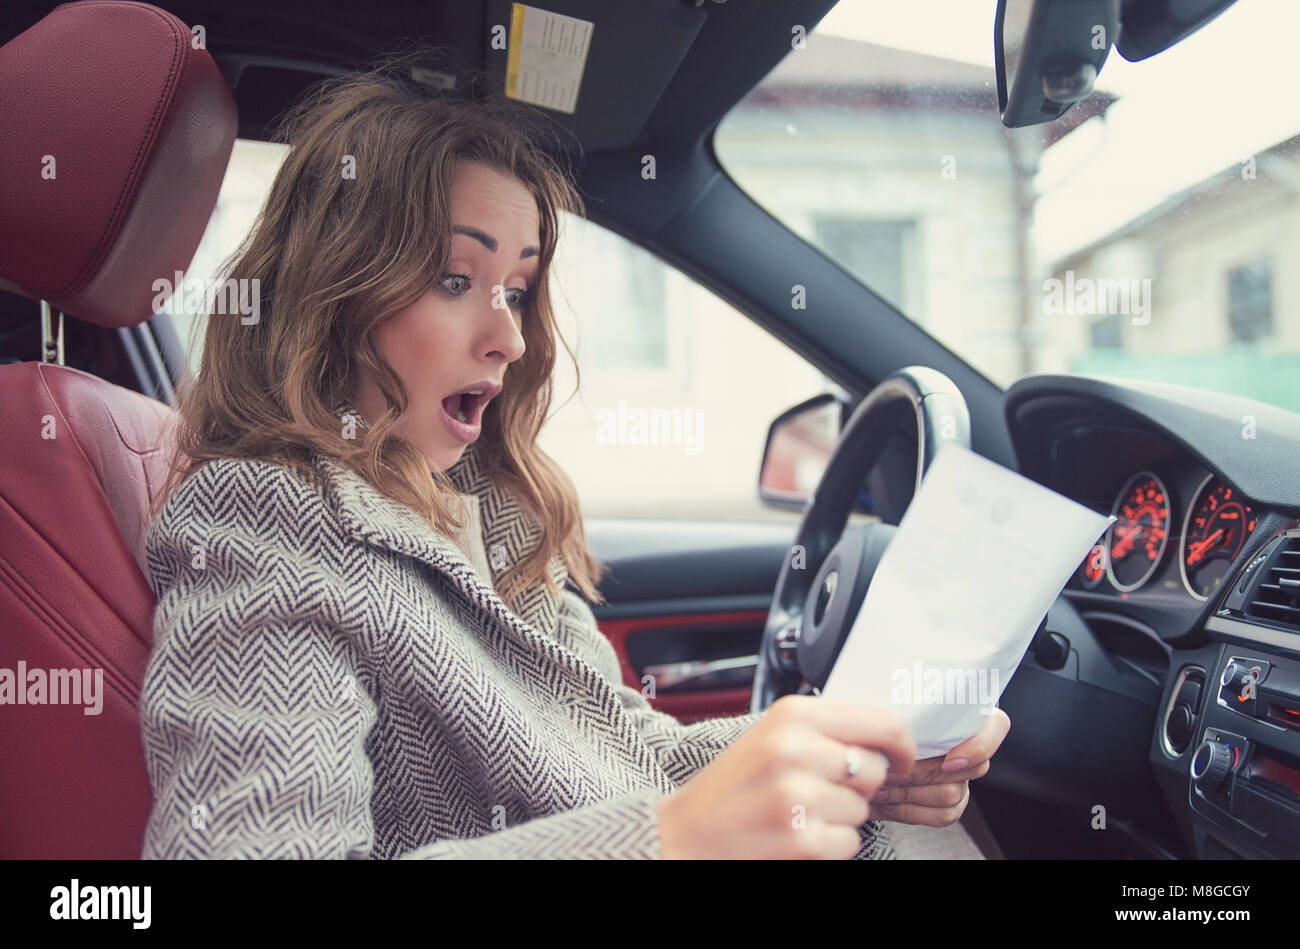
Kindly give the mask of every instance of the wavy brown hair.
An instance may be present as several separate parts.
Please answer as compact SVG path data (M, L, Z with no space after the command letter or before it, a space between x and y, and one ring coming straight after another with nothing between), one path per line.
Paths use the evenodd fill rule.
M450 534L464 526L452 501L457 489L445 472L433 470L424 454L394 431L409 402L408 392L375 343L376 330L435 287L448 261L451 241L450 186L458 161L478 161L520 180L537 199L541 243L540 266L521 321L526 353L508 367L503 391L485 410L481 437L473 448L485 473L515 497L540 526L539 543L501 576L502 598L514 608L522 592L539 581L558 594L546 565L559 552L573 582L593 602L604 602L596 586L604 567L587 549L574 483L536 443L550 408L558 339L572 361L573 353L559 332L550 302L549 273L558 238L559 212L586 213L568 170L543 145L550 129L540 115L494 91L465 98L419 81L427 76L408 54L363 72L324 81L285 115L272 138L290 146L253 230L223 269L222 277L260 287L260 320L248 326L231 314L208 319L198 377L187 381L178 400L177 452L158 504L188 475L209 460L232 457L280 462L316 482L311 455L325 455L363 476L384 494L419 511L437 530ZM361 372L370 373L388 403L386 412L346 439L336 409L351 402ZM355 177L343 175L347 155L355 162Z

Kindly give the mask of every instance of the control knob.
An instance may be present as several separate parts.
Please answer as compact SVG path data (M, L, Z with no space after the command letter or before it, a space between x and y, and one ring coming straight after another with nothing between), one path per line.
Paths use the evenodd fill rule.
M1209 789L1216 789L1222 786L1232 766L1233 750L1226 744L1207 739L1199 746L1191 762L1191 777L1199 785Z

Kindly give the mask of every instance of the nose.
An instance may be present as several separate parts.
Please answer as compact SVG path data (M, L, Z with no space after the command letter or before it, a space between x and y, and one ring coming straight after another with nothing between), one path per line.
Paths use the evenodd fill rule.
M500 299L500 294L493 293L488 302L488 314L485 318L488 326L484 344L485 353L488 358L502 357L507 364L517 361L524 353L526 346L520 330L520 316L506 304L495 305Z

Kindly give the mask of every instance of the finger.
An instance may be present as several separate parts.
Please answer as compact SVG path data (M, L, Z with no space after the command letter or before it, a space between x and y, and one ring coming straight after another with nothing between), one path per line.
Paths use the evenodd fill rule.
M969 801L969 789L960 803L951 807L934 807L912 803L897 804L875 803L870 804L870 820L888 820L919 825L939 827L948 826L960 819Z
M819 698L806 706L809 721L824 734L844 744L876 749L885 754L889 761L889 769L896 773L908 773L915 759L916 745L910 729L894 711L885 708Z
M817 820L810 820L800 826L787 830L779 830L749 834L744 841L745 851L739 855L741 859L848 859L853 857L861 847L861 838L858 826L825 823Z
M963 768L973 766L990 759L1000 746L1010 729L1010 719L1002 709L995 707L989 714L985 723L978 733L950 750L944 757L944 763L964 761Z
M783 795L777 803L778 815L781 821L788 819L792 828L796 830L803 830L816 823L856 827L866 821L869 810L866 797L846 786L809 777L800 783L800 792L787 796Z
M992 763L987 760L955 772L945 773L941 769L945 761L945 757L937 756L931 758L923 759L915 763L908 785L931 785L973 780L985 776ZM886 784L893 785L892 781L887 780Z
M861 838L856 826L832 825L811 822L806 829L797 832L802 837L795 839L801 856L810 859L851 859L861 847Z
M852 859L862 847L862 841L858 826L842 826L826 827L823 832L826 836L827 859Z
M883 782L887 760L880 752L845 745L822 735L813 727L799 726L788 731L772 758L778 773L785 775L787 792L781 795L781 814L793 814L806 823L811 820L857 826L867 819L869 798ZM848 762L851 754L857 771L851 778L848 774Z
M944 808L958 806L968 793L968 782L963 781L949 783L919 786L889 787L881 788L872 800L872 804L912 804L935 808ZM885 799L880 799L883 794Z
M810 727L798 745L798 754L794 764L816 774L827 782L842 787L860 799L869 799L885 781L888 759L877 750L844 744L821 734ZM857 773L850 775L849 762L851 758Z
M869 799L884 784L889 763L884 754L872 748L864 748L832 742L835 747L834 756L828 755L828 778L850 788L863 799ZM854 763L856 773L850 775L848 764L851 759Z
M814 809L809 811L809 817L819 820L825 823L853 827L857 827L867 820L869 812L868 796L851 787L827 781L820 784Z
M939 775L931 784L935 785L947 783L966 782L984 777L991 768L991 761L985 760L977 765L958 771Z

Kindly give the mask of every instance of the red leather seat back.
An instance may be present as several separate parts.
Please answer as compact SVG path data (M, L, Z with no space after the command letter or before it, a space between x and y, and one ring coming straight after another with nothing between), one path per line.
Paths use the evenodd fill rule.
M152 798L139 734L138 699L149 652L154 597L139 564L150 503L165 475L166 458L160 436L173 413L166 405L74 369L34 363L0 366L6 421L6 458L0 464L0 613L5 631L0 643L0 668L26 673L7 701L0 715L0 855L11 858L138 858ZM68 680L50 670L74 670L93 694L75 695ZM81 698L80 704L51 704L51 700ZM120 525L133 535L129 544ZM44 679L43 697L35 688Z
M154 599L142 567L142 541L169 458L170 407L75 369L28 363L0 366L0 403L6 435L0 458L0 711L0 858L138 858L152 801L139 731L138 700L150 649ZM90 0L62 6L0 49L0 285L103 327L132 326L149 318L156 282L188 267L216 201L238 124L232 95L208 51L194 48L188 26L156 7L118 0Z

